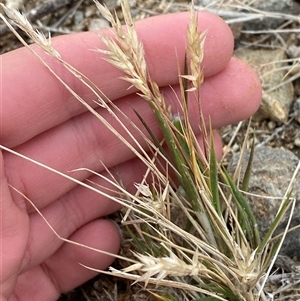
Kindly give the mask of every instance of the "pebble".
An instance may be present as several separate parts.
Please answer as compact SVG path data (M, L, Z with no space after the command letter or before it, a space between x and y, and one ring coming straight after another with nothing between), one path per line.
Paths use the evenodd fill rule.
M294 89L291 82L285 84L272 91L271 89L280 85L286 73L286 70L278 70L286 65L286 63L279 63L287 58L284 49L264 50L255 50L244 48L242 48L235 50L234 55L240 59L246 61L258 74L262 82L263 92L262 103L259 110L254 117L258 120L270 119L273 121L280 123L285 123L288 119L290 109L293 101L294 93Z
M294 143L294 145L300 148L300 138L296 137L298 138L295 138Z
M275 129L276 127L276 123L273 121L269 121L268 124L268 129L271 130Z
M96 19L92 19L88 26L88 30L91 31L99 30L107 28L111 27L110 26L110 25L108 21L102 18L94 18Z
M257 220L259 230L262 236L266 234L275 218L284 196L298 164L299 160L292 152L281 148L274 148L262 146L255 149L248 192L251 193L247 198ZM281 255L300 258L300 228L288 233L285 239L282 247L280 251ZM295 206L290 227L292 227L300 225L300 173L298 173L294 182L292 195L296 200ZM275 233L276 235L282 233L285 229L289 216L290 210L288 210L281 222ZM228 167L229 172L232 173L235 171L240 154L234 154L232 159ZM242 170L241 174L242 178L249 158L249 151L247 151L243 159Z
M294 103L293 108L295 116L296 117L294 117L296 121L300 124L300 98L297 98L295 102Z
M77 10L79 11L76 11L73 18L74 20L74 24L77 25L81 23L82 21L83 23L84 15L83 11Z

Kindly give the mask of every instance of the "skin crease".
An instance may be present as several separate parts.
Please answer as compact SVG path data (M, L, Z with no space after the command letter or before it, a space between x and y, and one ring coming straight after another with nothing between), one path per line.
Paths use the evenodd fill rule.
M108 199L81 187L29 162L3 151L0 157L1 212L0 255L1 268L0 289L0 301L5 300L56 300L62 292L66 292L93 277L95 273L82 268L78 262L103 270L112 263L113 257L76 247L58 240L42 219L19 194L9 187L8 183L31 199L58 233L62 236L116 254L120 246L120 233L112 221L102 218L121 207ZM107 176L100 159L113 174L119 176L130 191L134 192L133 182L139 182L146 169L128 149L76 100L71 96L33 55L27 49L23 48L1 56L2 84L1 100L2 104L0 140L2 144L61 171L66 172L81 167L87 167ZM261 95L261 86L258 78L252 69L244 63L232 58L233 38L229 28L219 17L206 13L199 13L199 30L208 29L203 66L206 80L201 88L201 103L204 116L211 119L214 129L242 120L253 114L259 106ZM53 45L68 62L87 76L141 128L132 108L141 114L155 134L160 135L154 116L146 103L137 96L127 83L118 78L123 74L104 60L102 55L92 49L103 47L95 31L53 38ZM171 105L174 113L179 113L179 105L174 92L179 95L177 61L182 67L186 42L186 30L189 19L188 12L155 17L137 22L137 30L144 47L150 75L159 85L167 103ZM93 95L61 66L37 48L33 47L69 85L97 110L106 120L114 124L123 136L129 139L108 113L93 103ZM201 135L198 124L197 103L190 99L190 117L192 125L201 143ZM109 188L107 183L83 171L71 174L80 180L90 179ZM220 138L214 131L216 151L220 158L222 146ZM100 35L111 35L111 30L105 30ZM133 131L136 138L142 143L142 139Z

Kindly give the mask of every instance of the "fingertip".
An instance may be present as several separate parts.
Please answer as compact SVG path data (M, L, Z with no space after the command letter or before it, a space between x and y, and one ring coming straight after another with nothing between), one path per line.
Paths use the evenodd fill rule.
M233 54L234 46L234 40L232 32L230 28L224 20L217 15L207 12L199 12L199 21L200 27L204 28L207 27L207 34L205 39L204 50L204 59L202 65L206 77L208 77L218 73L226 67L230 60Z
M240 112L238 121L245 119L253 115L258 109L261 103L262 95L262 88L261 81L258 75L250 65L243 61L234 57L233 57L229 66L229 72L235 76L232 78L234 85L232 90L236 93L233 98L234 104L236 108L236 111Z
M190 20L190 12L162 15L139 21L137 24L137 30L144 47L146 59L150 70L151 77L162 86L168 84L174 84L178 82L178 66L183 67L187 43L187 30ZM202 64L203 70L206 77L216 74L225 68L233 54L234 44L233 36L230 27L219 16L206 12L198 12L199 33L206 31L204 47L204 58Z
M205 81L201 91L203 104L203 112L204 116L208 116L212 122L213 128L219 128L223 126L241 121L247 119L255 113L259 107L262 95L262 89L260 79L254 70L246 63L233 57L224 70L209 78Z

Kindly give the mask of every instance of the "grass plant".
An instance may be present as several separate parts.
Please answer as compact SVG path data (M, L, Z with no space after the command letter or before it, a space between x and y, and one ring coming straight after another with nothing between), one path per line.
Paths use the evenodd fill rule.
M92 90L99 105L108 110L130 135L133 141L128 142L88 104L67 85L24 41L2 14L1 17L25 45L72 94L79 101L133 151L147 167L147 172L140 183L135 183L136 194L129 193L118 180L111 178L105 179L113 185L118 193L117 197L92 185L78 181L71 176L54 170L20 154L15 154L32 161L115 201L124 205L122 224L131 240L132 255L128 257L117 256L125 266L121 271L112 268L104 273L131 279L136 283L142 283L160 300L168 301L181 300L201 300L206 301L225 300L240 301L269 300L264 291L264 284L268 278L272 264L280 246L280 239L272 239L274 231L292 201L290 190L284 197L276 219L265 237L261 237L257 227L257 222L244 194L238 187L239 178L230 176L222 164L217 161L210 127L205 124L201 111L200 91L204 78L201 66L204 54L205 32L199 32L197 15L192 4L190 12L190 23L187 33L188 42L184 74L179 73L181 93L180 105L182 110L179 114L167 106L158 86L149 75L144 55L143 46L139 40L130 12L128 1L122 0L122 9L126 26L121 26L120 20L101 4L95 0L96 6L104 17L111 23L115 33L115 39L101 38L107 49L97 49L113 65L124 73L123 79L136 88L138 93L151 108L163 134L163 141L157 138L143 119L140 111L136 113L149 135L145 135L132 123L133 128L144 138L150 151L145 151L121 121L122 111L112 102L86 77L63 60L60 55L51 45L51 39L47 39L39 32L35 31L23 15L2 5L8 18L14 22L24 31L47 53L58 60L66 69ZM199 124L203 134L203 149L200 148L190 124L188 115L189 99L191 94L196 95L199 111ZM249 160L249 168L241 182L246 190L252 160ZM15 153L2 145L1 149Z

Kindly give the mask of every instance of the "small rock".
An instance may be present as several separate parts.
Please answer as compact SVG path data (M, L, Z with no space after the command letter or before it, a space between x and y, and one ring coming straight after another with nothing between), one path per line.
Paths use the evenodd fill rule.
M269 121L268 123L268 127L271 131L272 130L276 128L276 123L273 121Z
M294 145L300 148L300 138L296 137L298 138L295 138L294 143Z
M245 48L235 50L234 55L250 64L257 72L262 82L263 90L263 95L261 107L255 115L256 120L270 119L276 122L284 123L287 121L294 94L294 91L292 83L287 83L284 85L277 88L276 90L270 91L273 88L279 86L282 82L285 72L284 70L277 70L285 65L279 62L286 59L285 51L280 49L272 50L253 50Z
M267 147L258 147L255 151L249 185L249 193L252 193L248 197L249 203L257 220L259 229L263 237L266 234L275 218L283 197L287 190L298 163L299 159L291 152L283 149ZM300 229L299 228L288 233L279 254L300 259ZM296 198L296 203L290 228L300 225L300 173L298 173L294 183L292 196ZM285 229L289 216L290 210L288 210L275 233L276 235L282 233ZM239 158L239 154L235 154L230 162L228 170L233 173L236 168ZM249 150L245 155L241 172L242 178L249 158ZM252 194L258 195L253 196Z
M99 30L107 28L111 27L110 26L110 25L108 21L102 18L94 18L96 19L92 19L88 27L89 32L90 31Z
M84 14L83 11L81 11L77 10L74 15L73 20L74 18L74 24L77 25L83 22L84 18Z
M106 0L103 2L107 7L108 9L112 11L113 10L117 7L119 7L121 5L121 1L119 0Z
M300 123L300 98L296 98L298 99L294 102L293 108L295 116L295 120L299 123Z
M85 18L90 18L98 13L98 10L96 6L94 5L89 5L91 6L87 6L84 11L84 14Z
M289 57L292 58L299 58L300 56L300 46L297 46L293 44L291 45L287 48L287 51L286 51Z

